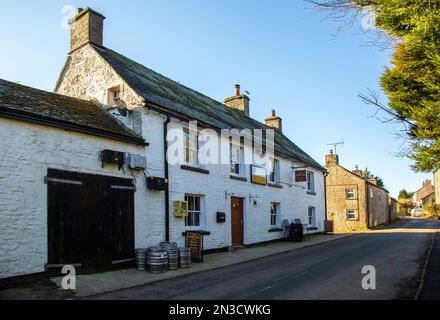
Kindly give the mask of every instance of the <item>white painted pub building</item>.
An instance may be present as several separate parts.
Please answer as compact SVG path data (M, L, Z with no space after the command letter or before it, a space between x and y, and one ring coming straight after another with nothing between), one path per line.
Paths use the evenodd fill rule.
M0 166L0 195L6 198L0 205L0 223L2 238L0 242L0 279L40 272L65 264L75 264L90 272L108 270L131 259L134 248L153 246L162 241L174 241L183 247L187 230L204 233L204 251L230 249L284 238L283 222L299 219L313 232L323 232L325 217L325 169L286 137L282 131L282 120L274 112L263 124L250 117L249 98L236 86L234 95L221 103L161 75L105 47L103 41L104 16L88 8L81 9L71 23L71 49L55 89L56 94L44 93L47 105L62 108L67 102L70 107L68 120L81 128L100 126L105 135L98 135L92 130L79 133L74 125L54 128L51 122L21 126L15 121L26 121L0 114L0 129L5 133L13 129L17 134L0 142L4 154L16 153L16 143L24 143L26 160L13 167L6 166L3 160ZM274 128L274 155L270 160L271 171L254 163L245 162L245 147L240 139L225 142L231 148L226 163L205 163L201 161L202 143L217 139L222 130L266 130ZM175 164L167 161L167 150L177 141L170 139L170 133L176 130L183 133L181 140L182 159ZM23 98L18 104L33 103L26 95L44 94L23 89ZM187 216L179 216L177 208L187 202ZM251 153L264 154L264 144L261 150L256 142ZM197 121L198 130L190 130L189 121ZM0 98L0 108L8 108L7 99ZM88 105L81 117L77 115L83 105ZM113 118L99 122L98 112L105 113L102 119ZM73 212L85 212L81 221ZM129 158L131 162L118 162L120 157ZM87 200L89 192L94 192L94 200ZM98 239L87 239L91 233L97 234ZM78 107L71 106L77 101Z

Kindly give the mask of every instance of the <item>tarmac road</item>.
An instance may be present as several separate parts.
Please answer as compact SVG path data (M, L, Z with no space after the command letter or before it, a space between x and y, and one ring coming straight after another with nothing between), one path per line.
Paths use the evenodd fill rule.
M159 299L210 300L225 299L236 300L311 299L414 299L420 283L421 271L425 263L426 256L436 232L440 231L440 221L414 219L405 219L397 224L387 228L301 249L262 259L216 270L208 271L125 290L108 293L93 297L89 299ZM362 268L367 265L374 266L376 273L376 290L365 290L362 286Z

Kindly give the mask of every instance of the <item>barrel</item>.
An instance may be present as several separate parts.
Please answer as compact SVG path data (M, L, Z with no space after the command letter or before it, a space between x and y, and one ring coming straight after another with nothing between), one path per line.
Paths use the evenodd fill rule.
M146 263L147 249L145 248L140 248L135 250L135 266L137 270L141 271L145 271L146 269Z
M189 248L179 248L179 262L180 268L190 268L191 266L191 253Z
M163 249L159 247L152 247L148 249L147 254L146 260L147 270L150 272L155 274L164 273L167 271L168 263L168 257L167 252Z
M168 270L178 270L179 266L178 250L177 243L173 242L162 242L161 244L160 242L160 247L167 252L168 258Z

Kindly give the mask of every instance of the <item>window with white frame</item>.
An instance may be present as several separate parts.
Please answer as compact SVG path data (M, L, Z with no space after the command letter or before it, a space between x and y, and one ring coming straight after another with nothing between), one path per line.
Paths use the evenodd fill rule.
M230 170L231 174L242 176L244 176L244 167L243 163L244 151L243 147L231 143L230 146Z
M308 171L307 174L307 191L310 192L315 192L315 184L314 173L310 171Z
M195 165L199 164L198 163L198 136L196 132L191 131L187 128L184 128L183 133L184 131L184 162L188 164Z
M309 207L308 210L308 222L309 226L314 227L316 227L316 208L314 207Z
M280 161L277 159L271 159L272 171L270 175L270 182L273 183L279 183L280 181Z
M185 200L188 204L188 215L185 219L185 226L188 227L193 227L197 228L202 226L202 215L201 198L200 196L190 195L185 195Z
M351 188L350 189L346 189L346 198L349 199L354 199L356 198L355 189Z
M347 220L355 220L356 218L356 210L352 209L348 209L346 213L346 216Z
M280 204L278 203L271 203L270 206L270 220L271 226L279 226L280 224Z

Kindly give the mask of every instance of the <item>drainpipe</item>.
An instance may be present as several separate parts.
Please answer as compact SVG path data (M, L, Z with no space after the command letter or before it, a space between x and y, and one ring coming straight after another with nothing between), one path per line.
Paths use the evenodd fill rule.
M165 192L165 241L170 241L170 226L169 205L169 200L170 196L169 187L169 167L167 159L168 142L167 139L168 129L168 125L171 121L170 117L171 116L167 115L167 118L163 125L164 150L164 172L165 178L167 182L167 186Z

